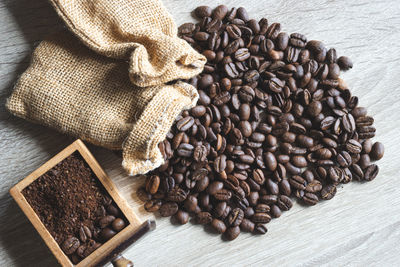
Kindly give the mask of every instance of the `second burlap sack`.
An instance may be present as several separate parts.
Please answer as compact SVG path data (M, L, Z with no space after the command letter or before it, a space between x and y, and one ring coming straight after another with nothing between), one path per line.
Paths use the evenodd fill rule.
M161 165L164 160L157 146L165 137L177 116L185 109L193 107L197 103L198 95L194 87L184 82L166 83L178 79L187 79L201 72L206 60L185 42L176 36L176 27L171 17L159 1L152 0L140 1L117 0L113 1L102 0L92 1L54 1L54 6L71 30L78 38L65 32L53 36L44 41L36 48L29 67L17 82L13 92L7 103L7 108L15 115L56 129L64 133L78 137L100 146L117 150L123 149L123 166L130 175L143 174Z

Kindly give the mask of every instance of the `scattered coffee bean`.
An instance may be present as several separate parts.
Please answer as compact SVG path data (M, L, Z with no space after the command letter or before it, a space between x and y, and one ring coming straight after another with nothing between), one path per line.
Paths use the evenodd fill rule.
M116 233L116 232L110 228L106 227L101 230L100 236L101 236L104 241L105 239L105 241L110 239L117 234Z
M230 227L225 231L225 235L228 240L230 241L235 239L239 236L240 232L240 230L239 226L233 226L235 227Z
M78 238L74 237L69 237L62 243L61 247L65 254L69 255L75 252L80 245Z
M116 231L118 232L125 228L125 224L124 220L120 218L116 218L113 222L112 224L112 228Z
M379 142L375 142L372 147L369 153L370 153L371 159L374 160L379 160L383 157L384 153L384 148L383 144Z

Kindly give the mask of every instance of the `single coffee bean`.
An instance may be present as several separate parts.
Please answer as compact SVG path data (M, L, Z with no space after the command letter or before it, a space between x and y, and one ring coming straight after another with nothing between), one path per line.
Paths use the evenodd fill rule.
M216 232L220 234L224 233L226 230L226 226L224 222L218 219L216 219L214 218L211 223L211 225Z
M214 9L212 13L212 17L217 19L222 20L224 19L228 12L228 7L224 5L220 5L218 6Z
M321 198L325 200L327 200L331 199L335 196L337 189L335 185L333 184L328 184L323 187L321 191Z
M68 255L73 254L77 249L80 245L80 244L79 240L75 237L69 237L61 244L61 248L67 256Z
M149 212L153 212L159 210L159 209L161 206L161 201L157 199L153 199L148 201L147 201L144 206L145 210Z
M360 157L360 161L359 159L358 163L362 169L366 169L371 163L370 156L367 154L362 154Z
M251 220L244 218L246 219L243 219L240 225L240 229L244 232L253 232L255 227L255 225Z
M353 63L352 62L348 57L342 56L338 58L337 63L339 65L340 69L347 70L352 68L353 67Z
M364 179L367 181L372 181L377 175L379 171L379 167L375 164L371 164L373 165L368 166L365 171L364 175Z
M240 232L240 230L239 226L234 226L236 227L230 227L225 231L225 235L226 239L230 241L235 239L239 236Z
M220 201L226 201L230 200L232 196L232 192L226 189L222 189L218 191L213 195L215 199L216 199Z
M180 224L186 224L189 220L189 214L187 212L180 210L179 210L175 213L174 217L176 221Z
M264 223L262 224L270 222L271 218L271 216L267 213L255 213L251 219L254 223Z
M119 212L120 213L118 208L115 205L111 204L107 206L107 212L111 215L115 216L115 217L119 216Z
M236 208L232 210L228 216L227 221L229 226L233 227L235 226L239 226L241 223L244 217L244 213L242 209L238 208Z
M81 241L81 242L85 243L88 237L87 237L85 229L84 230L83 225L79 230L79 238ZM86 225L85 227L87 228Z
M158 190L160 184L160 180L159 176L155 175L152 175L147 178L146 187L146 191L150 193L151 194L155 194Z
M367 114L367 109L364 107L357 107L353 109L351 113L354 117L354 118L365 117Z
M125 228L125 224L124 220L120 218L116 218L112 223L112 228L117 232L118 232Z
M197 7L194 11L194 13L198 18L209 17L211 16L212 10L209 6L201 6Z
M113 230L107 227L101 230L101 234L100 234L102 239L104 240L108 240L112 238L112 237L116 235L117 232L116 232Z
M291 209L291 208L293 204L290 198L286 196L282 195L278 198L277 204L280 209L286 211L290 209Z
M270 171L274 171L277 167L277 161L274 154L270 152L266 152L264 155L264 161L267 167Z
M281 216L282 212L280 208L276 205L275 204L271 206L271 214L273 218L279 218Z
M177 203L173 202L167 202L163 204L162 204L159 210L161 216L164 217L169 217L173 215L178 211L178 207Z
M362 145L356 140L354 139L350 139L346 144L346 148L350 153L357 154L361 153L362 149Z
M315 194L307 192L303 197L303 199L302 197L304 203L308 205L316 205L318 202L318 198Z
M267 229L265 225L259 223L255 225L254 232L256 234L265 234L267 233Z
M196 214L196 219L197 223L202 224L209 224L212 220L212 215L208 212L200 212Z
M115 219L115 217L111 215L108 215L100 219L98 223L100 227L100 228L104 228L111 224Z
M362 144L362 152L368 154L371 152L372 148L372 140L370 139L365 140Z
M370 153L371 159L374 160L379 160L383 157L384 153L384 146L383 144L379 142L375 142L372 147Z

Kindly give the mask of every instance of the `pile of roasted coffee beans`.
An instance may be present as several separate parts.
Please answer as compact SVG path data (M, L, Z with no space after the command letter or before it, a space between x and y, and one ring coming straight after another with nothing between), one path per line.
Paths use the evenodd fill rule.
M241 231L263 234L267 232L266 224L292 207L292 197L296 198L306 205L315 205L322 199L333 199L339 184L353 181L371 181L378 175L379 167L370 161L380 160L384 153L384 146L378 142L373 144L370 138L375 136L374 120L364 107L358 107L358 98L352 95L346 85L339 77L340 71L352 68L352 61L346 57L338 57L334 48L327 49L321 41L309 40L303 34L282 32L280 23L270 23L264 18L259 21L251 19L244 8L231 8L221 5L213 10L206 6L197 7L193 13L201 20L198 24L186 23L179 27L180 36L206 57L207 63L202 74L188 81L197 88L200 96L197 106L181 114L164 141L159 145L166 163L148 175L146 186L138 191L139 197L145 202L146 211L158 211L163 216L172 216L178 223L186 224L191 216L198 224L210 224L215 231L224 235L227 240L234 240Z

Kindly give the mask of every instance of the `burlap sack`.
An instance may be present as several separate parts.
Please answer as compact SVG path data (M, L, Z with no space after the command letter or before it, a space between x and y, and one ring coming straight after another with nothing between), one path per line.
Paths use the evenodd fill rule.
M177 28L171 16L160 1L156 0L50 0L58 13L62 17L69 28L78 38L92 50L108 57L126 59L130 61L129 74L133 83L141 87L162 84L177 79L188 79L198 74L206 62L205 58L194 51L188 43L177 37Z
M163 83L180 78L189 78L201 72L206 59L197 53L186 43L176 37L176 28L171 18L159 1L110 1L106 0L88 1L52 1L72 30L90 49L85 46L74 36L65 32L55 35L44 41L35 49L31 64L15 85L14 91L6 104L10 112L19 117L54 128L64 133L78 137L97 145L116 150L123 149L123 166L130 175L143 174L161 165L164 160L157 146L165 137L176 117L185 109L192 108L196 103L198 98L197 89L181 81L167 86Z

